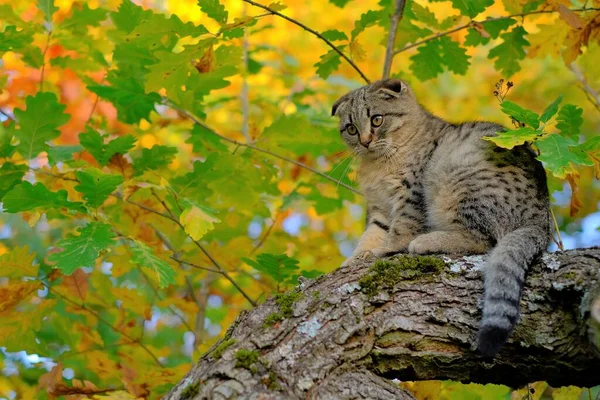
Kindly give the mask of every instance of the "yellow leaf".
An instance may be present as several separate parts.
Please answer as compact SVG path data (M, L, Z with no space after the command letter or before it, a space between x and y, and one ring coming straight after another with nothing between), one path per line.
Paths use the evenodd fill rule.
M563 20L569 24L572 28L577 29L582 29L583 25L582 21L579 16L562 4L558 4L558 10L560 15Z
M11 278L27 276L32 277L36 277L38 273L38 266L32 266L36 254L32 253L30 254L29 246L24 246L22 247L16 247L11 250L11 252L4 254L0 256L0 271L2 271L2 276Z
M31 281L23 281L19 282L9 281L8 285L0 287L0 313L4 312L16 306L41 286L39 282Z
M182 212L179 219L184 228L186 233L195 240L199 240L210 230L214 228L214 223L222 222L219 219L209 214L204 210L197 206L191 205Z

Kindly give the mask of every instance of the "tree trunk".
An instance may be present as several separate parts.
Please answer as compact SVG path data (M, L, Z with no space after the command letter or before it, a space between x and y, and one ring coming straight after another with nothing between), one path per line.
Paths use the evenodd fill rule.
M253 399L300 398L336 399L365 398L371 399L412 398L410 394L388 379L409 380L447 379L466 382L495 383L516 387L535 381L545 381L554 386L572 385L591 386L600 384L600 247L545 254L529 271L521 303L521 318L510 339L493 361L483 359L474 349L473 344L481 315L482 283L481 270L485 256L449 257L413 257L401 255L375 263L366 261L362 264L337 270L316 280L304 280L295 290L268 300L254 309L241 314L221 342L214 346L170 393L165 399L218 399L249 398Z

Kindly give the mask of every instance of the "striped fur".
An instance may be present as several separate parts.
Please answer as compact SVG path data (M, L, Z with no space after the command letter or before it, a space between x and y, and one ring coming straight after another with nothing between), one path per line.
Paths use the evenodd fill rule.
M478 348L484 355L493 356L506 341L518 319L520 297L528 267L547 246L550 239L550 216L545 171L528 146L518 146L510 150L498 148L480 137L495 135L503 126L487 122L449 123L430 114L418 104L410 88L403 82L396 80L379 81L346 94L333 105L332 114L339 116L341 137L361 161L358 173L358 180L367 202L367 226L352 256L342 265L347 265L369 254L377 256L406 251L417 254L438 253L490 253L485 268L485 294L483 316L478 337Z

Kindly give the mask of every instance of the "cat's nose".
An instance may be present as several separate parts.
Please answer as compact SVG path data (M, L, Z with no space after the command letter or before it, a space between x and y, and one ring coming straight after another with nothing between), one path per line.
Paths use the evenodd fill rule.
M361 145L368 149L371 142L372 142L372 138L370 138L366 141L362 141L362 140L360 141Z

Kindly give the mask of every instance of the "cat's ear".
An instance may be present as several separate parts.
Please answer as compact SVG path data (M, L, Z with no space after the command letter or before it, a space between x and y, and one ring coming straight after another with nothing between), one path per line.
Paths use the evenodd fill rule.
M335 116L340 105L342 104L348 100L348 95L344 95L334 103L332 107L331 114L333 116Z
M378 85L377 92L383 99L388 100L399 98L407 89L406 85L402 81L395 79L387 79L380 82L380 85Z

